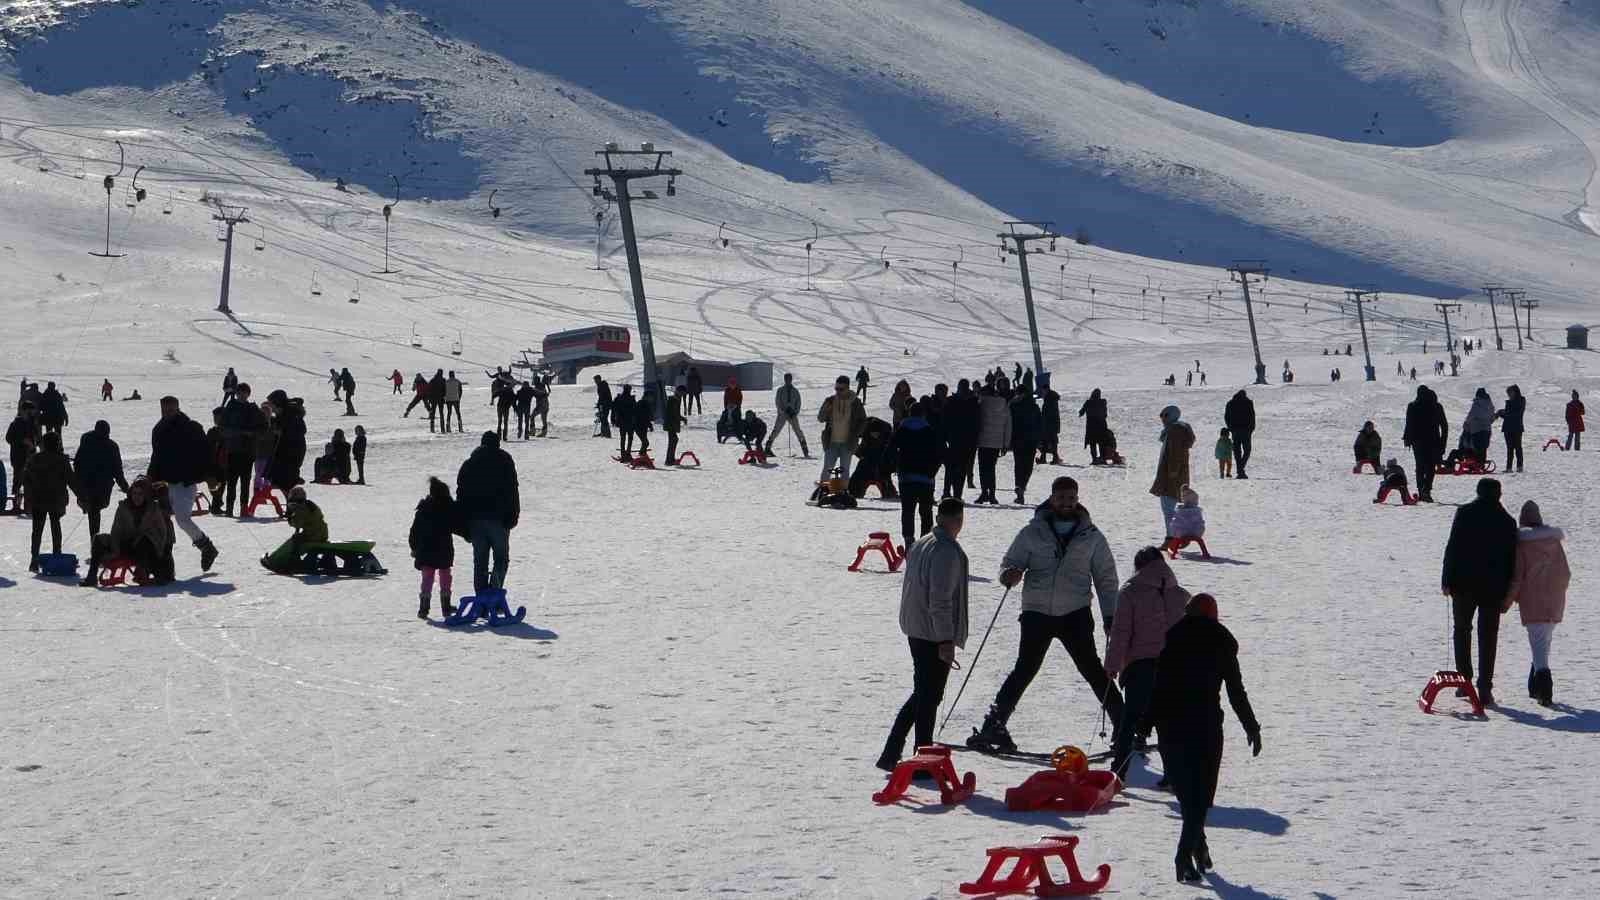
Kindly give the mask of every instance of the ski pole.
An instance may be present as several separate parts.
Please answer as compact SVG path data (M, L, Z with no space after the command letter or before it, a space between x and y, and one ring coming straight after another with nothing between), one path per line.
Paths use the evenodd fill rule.
M935 735L935 740L940 735L947 724L957 705L971 677L989 636L1009 595L1011 589L1008 585L994 614L971 664L967 668L967 674L962 683Z

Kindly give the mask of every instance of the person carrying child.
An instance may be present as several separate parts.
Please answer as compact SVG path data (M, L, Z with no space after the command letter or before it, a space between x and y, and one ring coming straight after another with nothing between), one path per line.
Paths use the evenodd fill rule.
M1354 442L1353 449L1355 460L1355 467L1352 472L1359 473L1363 465L1370 464L1374 470L1378 470L1382 449L1382 438L1376 431L1374 423L1369 420L1364 423Z
M329 530L320 507L308 499L303 486L296 486L290 491L284 518L296 531L274 551L261 559L263 566L273 572L285 573L299 570L301 559L308 546L327 543L329 539Z
M1529 679L1529 696L1546 707L1553 703L1553 682L1549 664L1549 652L1555 627L1562 621L1571 572L1563 547L1564 531L1545 525L1538 505L1530 499L1520 509L1518 540L1512 578L1501 612L1508 612L1513 604L1518 605L1522 622L1527 631L1532 657Z
M1399 491L1404 505L1413 505L1418 501L1409 493L1406 473L1395 458L1391 458L1387 463L1382 473L1382 479L1378 493L1373 504L1383 504L1391 492Z
M455 506L448 485L435 477L429 477L428 494L417 505L408 539L415 566L421 574L418 617L428 619L434 582L438 581L441 613L447 617L455 613L451 603Z
M1231 477L1233 464L1232 460L1233 446L1228 428L1223 426L1220 430L1220 435L1215 445L1214 455L1218 464L1219 478L1227 479Z

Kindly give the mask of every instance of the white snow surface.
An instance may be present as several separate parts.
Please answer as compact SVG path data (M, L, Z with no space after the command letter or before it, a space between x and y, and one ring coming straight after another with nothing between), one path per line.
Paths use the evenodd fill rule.
M1596 408L1592 354L1563 349L1565 319L1585 321L1596 275L1596 14L1583 2L1063 2L1054 20L989 2L642 3L539 16L540 4L330 3L11 3L0 10L11 66L0 79L2 378L52 379L71 393L69 445L99 417L109 421L131 471L142 470L161 394L204 422L226 365L255 387L306 397L311 455L336 427L368 427L370 487L311 487L337 538L377 540L386 578L328 583L269 575L254 561L288 535L281 523L198 519L223 553L209 576L183 540L171 589L92 591L27 573L27 523L0 518L0 896L951 897L982 869L984 848L1067 831L1085 868L1110 862L1117 895L1169 897L1585 897L1600 878L1592 811L1600 633L1587 607L1596 521L1587 453L1540 452L1573 388ZM874 416L900 377L919 391L1031 358L1016 266L993 252L1000 219L1041 214L1109 237L1031 258L1044 358L1062 398L1064 467L1035 471L1030 503L1057 473L1073 475L1123 574L1160 528L1150 486L1160 408L1177 402L1200 437L1192 461L1216 560L1174 562L1185 588L1216 594L1264 730L1265 753L1251 760L1233 716L1210 840L1219 868L1200 889L1172 884L1177 814L1152 755L1111 810L1091 816L1007 813L1001 798L1033 768L960 753L979 795L948 810L920 787L896 807L874 807L875 759L911 677L898 619L899 575L844 570L868 531L899 531L897 504L828 512L803 505L819 464L783 453L772 471L743 467L714 438L715 393L685 436L702 470L627 471L591 433L589 377L554 392L551 439L512 444L524 500L507 588L528 622L496 632L419 623L405 530L429 473L449 480L491 419L483 373L562 327L635 322L614 224L595 270L589 185L578 174L608 137L657 140L687 171L676 196L637 205L658 352L768 361L794 374L812 411L835 376L868 366ZM1415 694L1450 657L1437 573L1453 506L1472 497L1472 478L1440 478L1436 506L1374 508L1375 477L1349 475L1351 441L1370 417L1395 457L1411 383L1394 375L1397 361L1437 389L1455 426L1478 385L1528 394L1528 473L1504 477L1509 510L1532 498L1568 536L1573 598L1555 641L1556 708L1523 697L1529 651L1514 612L1502 621L1495 707L1484 722L1418 712ZM957 741L979 722L1017 649L1014 597L973 669L978 640L1001 598L996 565L1028 509L971 509L962 539L973 562L971 682L942 738ZM1240 297L1216 263L1266 256L1275 276L1258 291L1257 324L1269 373L1293 362L1298 381L1252 389L1261 423L1249 482L1217 480L1210 453L1227 396L1249 383L1253 361ZM1095 701L1058 648L1010 721L1025 749L1104 748ZM1489 345L1453 379L1430 376L1444 334L1431 304L1493 278L1543 302L1521 351L1499 306L1507 352L1495 353L1490 311L1471 301L1452 324ZM432 436L382 379L445 366L466 375L468 433ZM1073 412L1093 387L1105 389L1129 469L1088 468ZM251 208L233 249L232 320L214 311L222 251L202 191ZM1378 381L1361 381L1361 337L1342 286L1402 287L1365 312ZM359 419L340 418L323 382L340 365L357 373ZM111 200L111 260L86 255L100 246L117 138L130 153ZM404 176L385 276L382 215L391 171ZM1236 57L1220 40L1242 25L1263 44ZM642 53L621 70L605 45L620 32ZM87 556L87 529L71 508L65 550ZM95 403L102 377L146 401ZM457 543L458 595L470 584L470 549ZM638 362L591 371L639 384ZM149 198L124 205L134 165ZM1214 97L1192 85L1199 72L1228 86ZM1197 357L1209 386L1181 386ZM771 421L770 394L745 399Z

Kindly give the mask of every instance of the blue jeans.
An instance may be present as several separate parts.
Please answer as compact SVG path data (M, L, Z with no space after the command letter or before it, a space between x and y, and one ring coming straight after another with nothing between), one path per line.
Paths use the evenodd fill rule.
M475 594L480 594L488 588L503 588L509 562L509 529L495 521L478 519L471 522L469 526L470 539L473 549L473 585ZM493 571L491 576L489 559L491 551L493 555Z
M824 449L821 480L826 480L831 477L830 473L836 465L841 468L845 479L850 477L852 457L852 452L848 443L829 443Z
M1163 525L1163 535L1167 537L1171 537L1171 521L1174 515L1179 502L1177 498L1163 496L1159 498L1162 513Z

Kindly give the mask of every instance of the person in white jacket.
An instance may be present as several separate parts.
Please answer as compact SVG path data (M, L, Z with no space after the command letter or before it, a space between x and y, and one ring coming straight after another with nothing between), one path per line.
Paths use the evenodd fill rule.
M967 740L967 746L981 750L1015 750L1006 722L1042 664L1053 641L1060 641L1114 723L1122 720L1123 698L1105 671L1095 646L1093 617L1090 607L1091 588L1099 603L1106 632L1110 632L1120 587L1114 557L1104 535L1095 527L1086 508L1078 503L1078 482L1065 476L1054 479L1050 499L1036 510L1034 519L1018 533L1004 557L999 580L1009 588L1022 584L1021 633L1016 664L995 697L982 726Z
M877 766L891 772L904 753L905 740L915 727L915 747L932 743L936 716L957 648L964 647L968 634L968 558L957 540L964 521L964 504L960 499L948 498L940 502L936 528L912 545L906 557L900 609L900 627L908 640L913 663L913 692L898 712Z
M783 385L775 392L775 423L768 437L764 453L770 456L779 433L787 426L799 439L804 457L809 459L810 455L805 435L797 419L802 407L802 401L800 393L793 383L793 374L785 373Z
M1004 378L999 378L993 386L987 385L979 392L978 462L980 482L980 494L975 503L998 505L996 494L996 462L1011 444L1011 418L1009 406L1010 387Z

